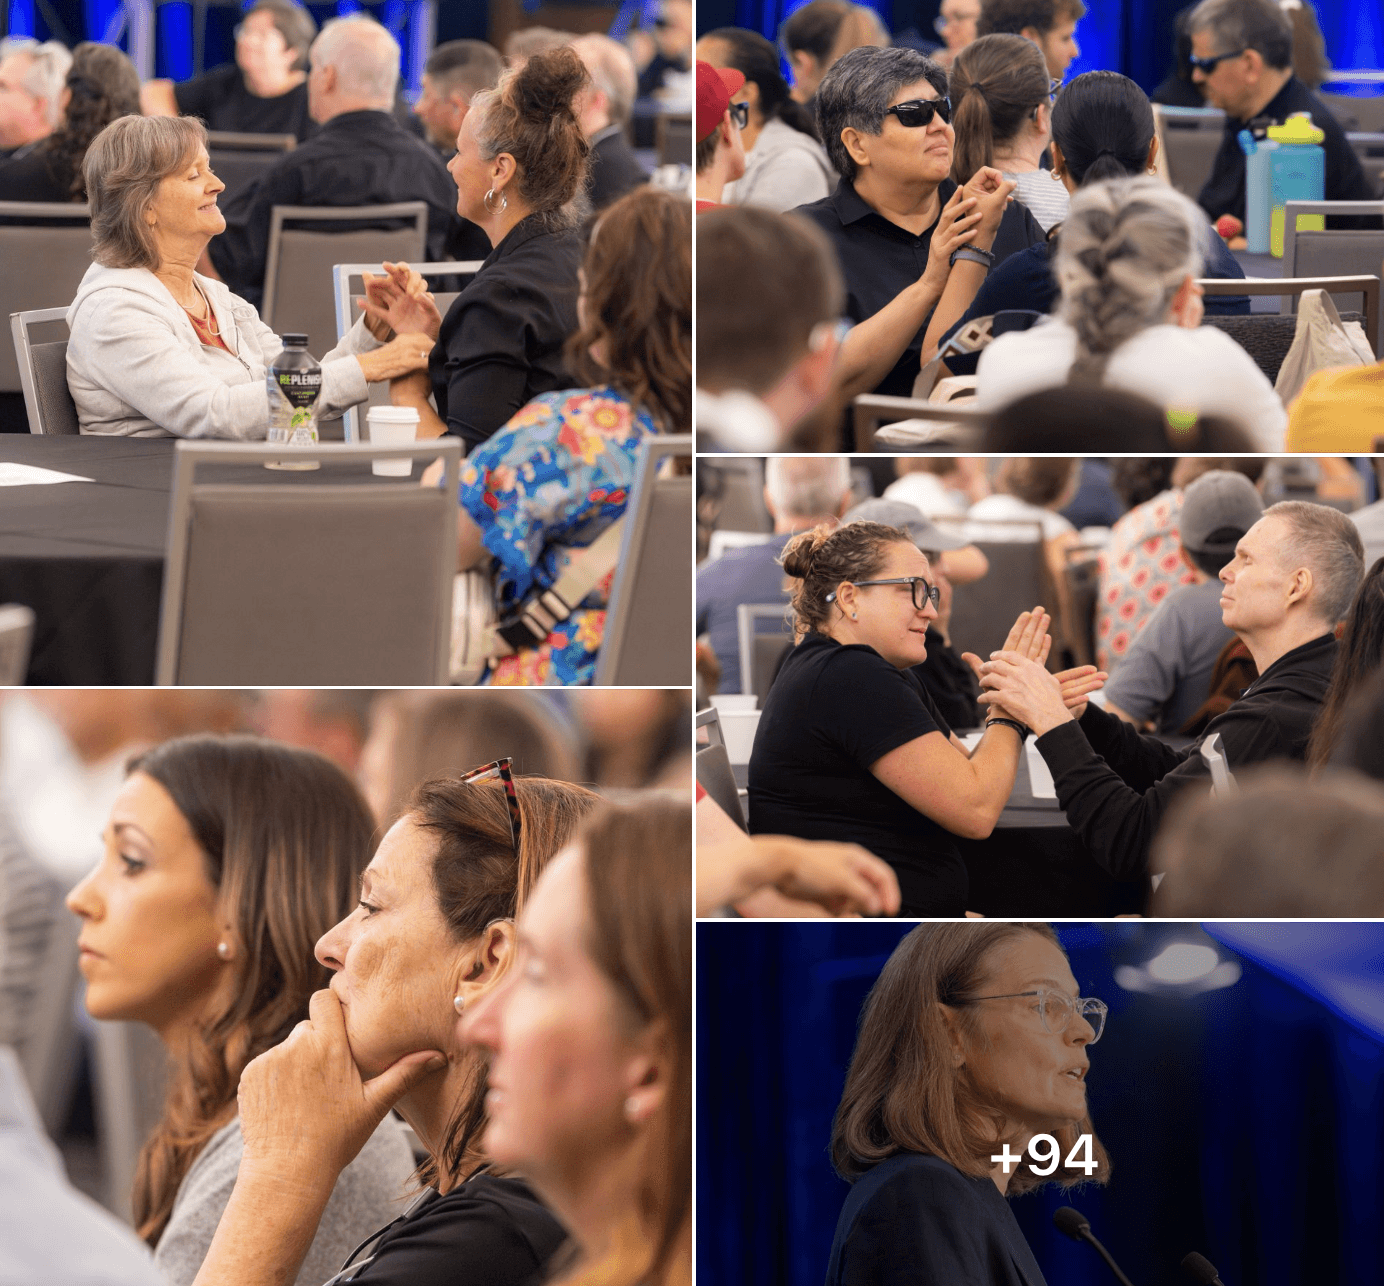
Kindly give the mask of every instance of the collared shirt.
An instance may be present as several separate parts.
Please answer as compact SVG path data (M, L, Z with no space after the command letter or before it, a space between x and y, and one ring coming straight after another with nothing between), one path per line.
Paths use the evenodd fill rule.
M466 440L468 454L539 395L576 386L562 358L566 340L577 328L578 270L583 250L575 232L550 232L536 215L519 222L486 257L482 267L449 308L428 363L438 413L450 432Z
M1292 113L1309 112L1314 124L1324 132L1325 169L1324 200L1369 200L1375 197L1355 152L1335 116L1322 100L1295 77L1291 77L1279 92L1257 115L1283 123ZM1247 122L1227 116L1222 143L1214 159L1212 171L1197 200L1213 221L1226 212L1243 221L1246 213L1246 180L1245 157L1238 141L1238 133L1246 128Z
M837 251L847 287L846 314L858 324L891 303L901 291L918 281L926 270L932 237L937 221L918 235L878 214L844 179L826 199L798 207L795 212L814 220L826 233ZM1006 207L992 249L997 264L1017 251L1044 240L1044 233L1027 208L1015 200ZM930 314L897 362L873 392L886 395L909 396L921 365L921 349ZM939 213L957 187L949 178L938 185Z
M482 259L491 252L487 236L475 225L456 216L457 190L436 150L403 127L387 110L365 110L340 114L325 124L317 135L286 154L257 181L244 188L226 208L227 230L211 241L208 253L222 278L234 292L258 306L262 300L271 208L276 205L330 207L377 205L420 200L428 205L427 259L434 261L444 258Z

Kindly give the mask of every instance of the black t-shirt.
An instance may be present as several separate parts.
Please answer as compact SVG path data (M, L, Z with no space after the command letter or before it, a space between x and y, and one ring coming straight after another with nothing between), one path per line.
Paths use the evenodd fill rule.
M545 1267L567 1237L563 1228L520 1179L497 1177L481 1173L444 1195L431 1190L423 1194L405 1213L361 1246L329 1284L363 1282L373 1286L534 1286L546 1276Z
M308 114L308 93L305 81L282 95L265 99L251 93L238 66L232 63L211 70L173 87L180 114L202 117L209 130L269 134L292 134L302 143L319 129Z
M951 733L948 725L912 671L898 670L867 645L842 645L824 635L811 632L788 654L764 703L749 767L749 831L860 844L891 864L899 877L903 915L959 916L965 912L969 880L953 834L912 807L871 774L870 766L894 749L931 732Z

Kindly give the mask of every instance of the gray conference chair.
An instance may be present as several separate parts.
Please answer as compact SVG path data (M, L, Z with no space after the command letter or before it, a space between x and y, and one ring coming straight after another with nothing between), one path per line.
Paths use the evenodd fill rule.
M428 222L427 203L416 201L382 205L337 208L276 206L272 207L261 315L265 323L279 333L303 333L309 336L309 351L318 359L337 344L331 268L338 262L421 261L425 253ZM286 227L285 223L312 224L312 228Z
M1324 85L1318 92L1319 96L1332 111L1345 128L1351 131L1374 132L1384 132L1384 96L1363 97L1329 92Z
M209 131L207 141L211 169L227 187L222 199L223 205L255 182L296 146L296 137L291 134L262 134L222 131Z
M58 1138L66 1120L78 1062L79 1036L74 1011L81 983L77 945L81 921L64 907L65 890L51 877L34 869L25 891L29 916L41 916L47 923L46 937L22 1036L17 1051L36 1106L51 1137ZM33 924L30 919L25 927L32 932Z
M690 113L661 113L656 119L656 145L660 165L676 164L686 166L692 163L694 138Z
M969 651L985 657L1002 646L1019 613L1041 603L1047 605L1055 619L1058 608L1049 588L1051 583L1045 568L1041 525L1036 522L977 519L974 525L980 535L987 529L1003 529L1014 534L1014 540L972 539L972 543L986 555L990 570L980 580L954 588L950 635L952 647L958 654ZM932 520L941 528L969 537L969 520L938 515Z
M941 451L972 444L971 440L982 428L988 417L971 403L933 403L917 398L863 393L852 401L855 450L862 452L875 451L875 436L881 426L912 419L937 421L956 426L956 432L929 445L929 449Z
M156 675L158 684L225 686L415 686L447 683L453 579L456 571L457 491L461 442L454 437L397 447L321 443L312 453L324 469L382 459L446 460L445 477L440 489L349 474L342 482L244 481L247 466L302 456L302 450L257 444L180 441L176 444ZM241 481L205 483L195 476L199 467L241 466Z
M332 268L337 340L341 339L355 322L360 312L353 301L364 294L362 275L367 272L378 275L383 273L382 261L365 263L337 263ZM438 309L444 317L461 290L480 269L484 261L457 261L436 263L409 263L423 278L466 278L465 282L453 280L447 283L459 289L432 292ZM349 442L364 441L364 413L352 406L343 416L344 440ZM389 405L389 383L381 381L370 385L367 405Z
M761 708L784 655L793 645L791 610L784 602L765 604L738 604L737 609L737 625L741 683L740 692L755 695Z
M655 435L644 440L626 511L625 526L594 677L597 686L691 686L693 677L693 481L690 473L661 476L664 462L692 456L693 447L690 435Z
M742 830L747 830L747 822L727 750L721 738L718 710L712 707L696 714L696 728L707 728L708 740L706 745L698 745L695 754L695 772L698 783Z
M18 604L0 606L0 687L22 686L25 680L35 621L35 614L31 608Z
M1360 321L1372 350L1379 354L1383 330L1380 324L1381 284L1379 275L1360 275L1342 276L1229 279L1204 279L1198 282L1206 296L1279 296L1283 298L1280 315L1257 313L1247 316L1206 316L1203 323L1226 331L1247 349L1271 381L1276 379L1279 367L1291 344L1295 328L1296 297L1308 289L1330 290L1334 298L1363 298L1363 309L1358 312L1340 308L1342 321Z
M68 307L76 295L79 284L91 263L92 242L89 208L86 204L10 202L0 202L0 315ZM16 355L8 346L0 345L0 392L19 392L22 387ZM63 226L27 226L8 223L13 218L43 219Z
M155 1031L141 1022L100 1022L94 1023L92 1080L95 1115L105 1186L103 1204L121 1219L132 1221L131 1191L140 1149L161 1117L166 1083L166 1051Z
M1384 216L1384 200L1370 201L1290 201L1285 207L1283 274L1285 278L1339 277L1371 275L1378 278L1384 258L1384 229L1366 230L1329 229L1309 231L1297 229L1297 216L1314 214L1363 215ZM1357 292L1332 291L1338 309L1361 308L1374 322L1370 337L1376 355L1383 355L1378 343L1381 326L1380 301L1377 294L1373 311L1363 305ZM1296 312L1296 295L1284 298L1282 312Z
M1223 139L1225 115L1217 109L1170 109L1155 103L1154 108L1157 133L1162 142L1169 181L1174 188L1195 200L1211 173L1215 156Z
M739 457L718 455L713 457L701 456L697 465L702 477L703 500L715 507L714 524L716 528L742 532L772 533L773 523L764 500L765 467L763 458L748 456Z
M11 331L31 434L76 435L80 432L77 412L67 383L66 350L69 341L65 306L11 314ZM39 341L36 332L48 337Z

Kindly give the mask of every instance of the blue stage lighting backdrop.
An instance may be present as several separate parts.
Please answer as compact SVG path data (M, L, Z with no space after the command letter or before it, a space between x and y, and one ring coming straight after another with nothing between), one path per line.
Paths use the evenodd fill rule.
M1055 924L1083 995L1105 999L1110 1011L1105 1033L1090 1053L1087 1096L1094 1126L1113 1159L1110 1186L1039 1190L1011 1201L1020 1224L1051 1286L1105 1286L1113 1279L1093 1251L1058 1234L1050 1219L1060 1205L1077 1206L1132 1280L1143 1286L1175 1286L1187 1251L1206 1254L1229 1286L1324 1286L1381 1281L1384 1242L1384 924ZM827 1159L831 1129L865 996L908 924L726 924L702 922L697 925L697 1275L707 1286L821 1286L846 1186ZM1190 984L1159 985L1145 966L1172 946L1172 958L1218 953Z

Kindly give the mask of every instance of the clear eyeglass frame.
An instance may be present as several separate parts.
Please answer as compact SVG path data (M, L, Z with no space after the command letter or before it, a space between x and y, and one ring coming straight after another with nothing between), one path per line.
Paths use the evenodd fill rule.
M1103 1000L1091 997L1079 997L1075 999L1063 993L1040 988L1026 992L974 997L964 1003L1010 998L1037 997L1039 1014L1045 1030L1054 1035L1064 1034L1069 1028L1074 1017L1079 1013L1092 1029L1093 1034L1086 1044L1093 1045L1101 1038L1109 1008Z

